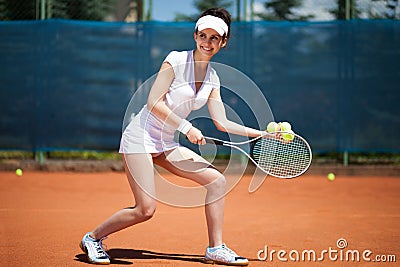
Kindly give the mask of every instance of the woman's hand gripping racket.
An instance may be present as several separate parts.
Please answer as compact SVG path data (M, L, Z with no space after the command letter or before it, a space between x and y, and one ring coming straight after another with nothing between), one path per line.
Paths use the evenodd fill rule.
M304 138L292 132L278 131L277 132L267 133L265 135L243 142L233 142L225 141L210 137L204 137L207 143L234 148L242 152L259 168L267 174L271 175L278 178L294 178L299 176L305 172L310 166L312 159L312 152L310 146ZM250 151L248 154L243 148L239 147L244 145L248 147L250 144ZM282 138L286 135L290 134L290 138Z

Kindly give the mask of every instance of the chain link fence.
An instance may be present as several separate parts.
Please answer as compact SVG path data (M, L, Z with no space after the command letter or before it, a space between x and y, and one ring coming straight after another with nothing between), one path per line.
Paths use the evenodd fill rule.
M144 20L157 20L157 17L151 17L151 10L159 7L161 1L167 0L0 0L0 20L33 20L59 18L77 20L108 21L123 21L130 22ZM265 0L241 0L241 5L247 4L248 7L246 12L251 13L244 16L247 20L259 20L324 21L343 19L400 19L400 0L290 0L283 1ZM234 10L239 1L232 0L232 7ZM176 6L176 13L181 12L180 6Z
M400 19L400 1L398 0L358 0L356 2L359 8L360 12L357 17L364 19Z
M400 19L400 0L301 0L297 1L293 0L279 1L268 0L270 1L260 0L258 1L253 1L251 17L257 20L287 20L296 21L300 20L305 21L324 21L337 20L360 19ZM282 7L282 3L286 3L286 7L290 7L288 11L284 12L284 7Z
M136 21L138 12L137 1L123 0L0 0L0 20L35 20L56 18L78 20L105 21Z

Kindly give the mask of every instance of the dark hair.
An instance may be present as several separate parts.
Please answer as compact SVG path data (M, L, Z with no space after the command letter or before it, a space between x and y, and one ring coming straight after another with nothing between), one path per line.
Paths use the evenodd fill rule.
M229 38L230 34L231 17L230 13L226 10L222 8L214 7L216 8L212 8L208 9L201 14L199 18L204 17L202 16L211 15L220 18L227 24L228 28L228 32L226 36L224 35L225 38Z

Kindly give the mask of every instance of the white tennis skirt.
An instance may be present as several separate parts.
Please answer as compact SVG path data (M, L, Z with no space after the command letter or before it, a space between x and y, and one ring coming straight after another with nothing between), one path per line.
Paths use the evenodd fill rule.
M124 131L121 138L119 152L124 154L139 153L158 153L173 149L179 146L179 143L173 138L176 130L159 119L148 110L146 105L144 106L139 113L134 116Z

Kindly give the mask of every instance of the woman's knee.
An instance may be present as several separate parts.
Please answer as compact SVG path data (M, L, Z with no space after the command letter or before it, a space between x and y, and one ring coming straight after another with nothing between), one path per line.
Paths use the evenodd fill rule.
M155 212L156 208L155 200L153 204L153 202L140 205L137 205L133 207L125 208L125 210L129 210L128 214L131 218L132 221L136 223L138 222L142 222L148 220L152 218Z
M226 188L226 179L224 175L223 174L219 174L216 178L211 181L207 186L209 189L221 191L219 190L225 190Z
M145 220L148 220L152 218L156 210L156 202L154 201L155 202L147 203L144 205L137 206L137 211L140 217Z

